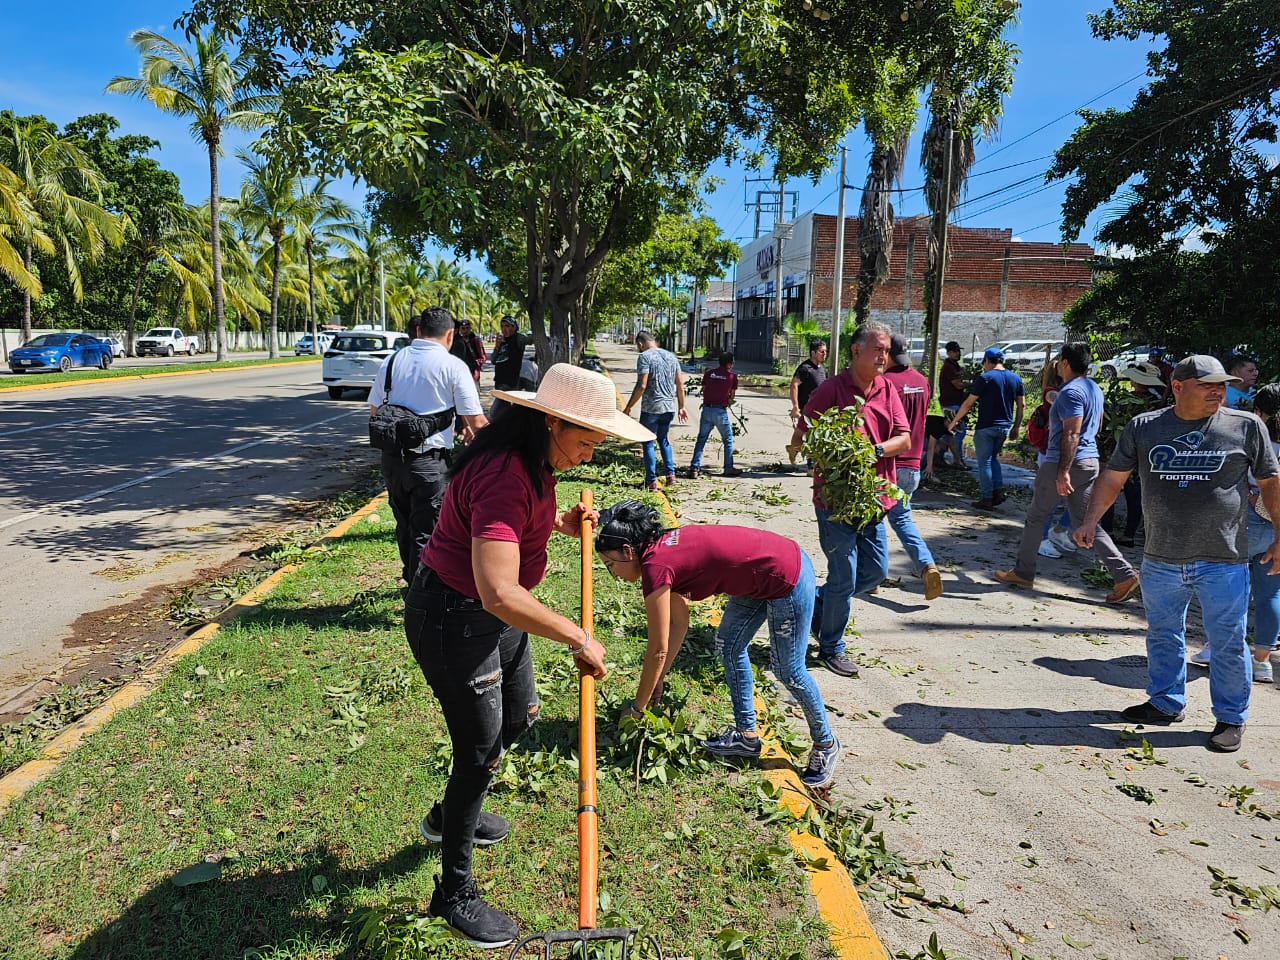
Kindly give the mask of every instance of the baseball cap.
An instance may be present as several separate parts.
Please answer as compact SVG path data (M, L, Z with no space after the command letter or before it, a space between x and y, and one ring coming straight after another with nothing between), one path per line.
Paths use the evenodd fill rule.
M1174 368L1171 379L1177 381L1196 379L1204 383L1218 383L1241 382L1240 378L1228 374L1219 360L1211 355L1190 355L1179 362Z
M985 350L983 357L984 361L993 362L1003 362L1004 358L1003 350L997 347L990 347Z
M896 366L910 366L909 346L905 338L899 334L893 333L890 339L890 358L892 363Z

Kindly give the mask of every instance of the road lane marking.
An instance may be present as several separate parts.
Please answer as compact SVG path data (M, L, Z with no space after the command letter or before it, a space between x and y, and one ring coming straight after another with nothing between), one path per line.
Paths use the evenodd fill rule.
M189 469L232 457L244 451L264 444L281 442L279 437L269 437L245 443L209 457L182 462L166 469L152 473L60 503L43 506L0 522L0 530L54 511L63 507L88 503L141 484L164 478ZM303 433L351 416L357 411L352 410L297 428L298 432Z
M0 432L0 437L5 437L17 435L40 430L62 427L83 425L98 422L108 418L85 418L39 425L2 432Z

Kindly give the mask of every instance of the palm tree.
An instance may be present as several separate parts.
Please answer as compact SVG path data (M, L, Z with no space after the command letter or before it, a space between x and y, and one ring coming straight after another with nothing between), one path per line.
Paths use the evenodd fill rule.
M152 233L143 233L133 227L129 230L126 242L132 257L139 266L131 298L126 330L125 349L127 354L132 352L136 329L136 311L146 274L153 263L159 263L167 273L177 278L180 285L199 283L199 278L189 274L189 269L180 256L183 249L193 235L199 235L200 228L195 209L188 205L174 202L151 218L156 230Z
M397 249L389 237L370 221L364 220L358 224L357 230L351 235L338 235L333 238L334 244L343 251L353 271L362 275L356 289L366 292L371 323L379 318L378 299L381 289L380 275L395 257ZM359 312L359 301L357 300L357 315Z
M7 172L5 194L13 194L12 200L4 202L3 231L8 247L21 249L21 269L6 270L6 275L35 277L32 268L35 251L60 252L74 298L81 299L85 293L79 263L97 261L108 245L118 246L124 237L125 218L112 214L100 206L102 177L74 143L57 135L46 120L9 115L0 136L0 163ZM23 297L22 327L24 340L30 338L32 326L32 295L39 287L19 281ZM18 193L25 198L17 202Z
M292 225L295 237L301 241L306 256L308 300L308 324L313 344L318 344L318 324L316 306L316 259L326 257L330 246L340 237L354 237L359 233L360 225L354 210L344 201L333 196L329 191L332 180L321 177L311 182L300 199ZM325 300L330 300L326 291Z
M13 245L16 240L25 250L24 239L39 253L52 254L56 248L51 238L41 229L39 216L32 206L17 175L0 162L0 275L12 281L25 296L40 296L42 289L38 276L30 270L21 251Z
M252 130L264 126L279 100L271 95L259 93L245 78L250 63L244 51L231 58L221 34L215 31L194 37L194 50L187 50L167 38L147 30L134 31L129 37L141 56L141 77L115 77L106 87L106 91L141 97L153 103L160 111L191 119L190 129L194 138L206 146L209 157L212 300L217 339L217 360L226 359L226 337L220 227L220 211L217 160L222 154L222 136L226 129Z
M905 161L910 125L884 130L869 117L866 123L867 133L873 144L868 173L861 200L858 240L860 262L854 311L859 323L866 323L874 287L888 278L893 245L894 215L891 199L893 187L900 181Z

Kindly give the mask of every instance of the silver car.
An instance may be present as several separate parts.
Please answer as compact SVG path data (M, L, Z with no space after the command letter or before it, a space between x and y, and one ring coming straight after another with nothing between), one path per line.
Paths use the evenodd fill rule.
M383 360L392 353L410 343L409 337L403 333L379 330L361 330L338 333L322 356L322 380L331 399L340 399L345 389L361 390L367 396L372 386L373 380Z

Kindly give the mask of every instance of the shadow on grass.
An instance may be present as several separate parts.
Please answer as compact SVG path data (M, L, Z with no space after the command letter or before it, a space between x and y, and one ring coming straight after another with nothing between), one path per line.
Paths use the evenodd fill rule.
M357 910L352 898L393 878L416 872L425 861L438 859L433 848L413 844L383 861L356 868L343 866L339 855L325 846L301 855L302 864L280 869L267 868L239 877L235 863L225 867L224 878L180 888L167 881L148 889L113 920L88 935L70 955L75 960L122 960L164 958L171 960L218 957L308 956L313 945L326 945L325 956L354 957L358 954L343 928Z

